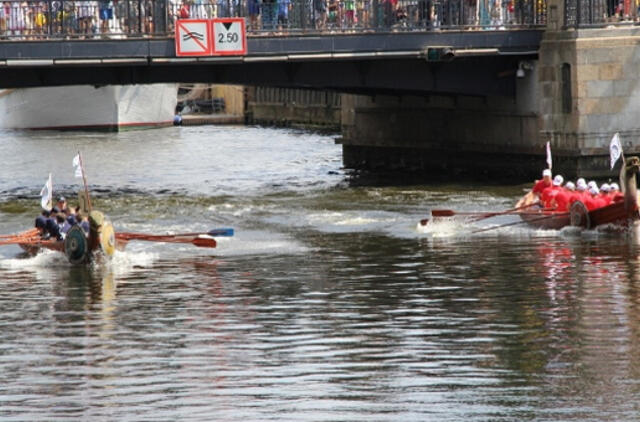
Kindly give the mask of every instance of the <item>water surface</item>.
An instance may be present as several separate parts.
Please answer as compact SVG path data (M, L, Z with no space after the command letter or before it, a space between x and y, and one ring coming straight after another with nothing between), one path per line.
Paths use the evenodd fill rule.
M132 243L109 262L76 267L54 252L26 258L17 247L0 247L0 412L3 420L50 420L405 421L568 421L637 420L640 394L640 355L638 348L640 279L638 235L626 233L533 230L519 225L472 235L472 230L517 221L512 215L474 223L446 218L419 229L416 223L432 208L499 210L509 208L521 194L523 186L442 185L380 186L355 183L341 167L340 149L330 136L299 131L248 127L184 127L116 134L33 132L0 132L0 153L5 159L0 175L0 234L30 228L39 206L38 193L51 171L56 193L72 198L81 185L73 176L71 160L79 149L83 155L95 206L109 215L117 230L159 233L235 227L236 237L220 239L217 249L200 249L192 246Z

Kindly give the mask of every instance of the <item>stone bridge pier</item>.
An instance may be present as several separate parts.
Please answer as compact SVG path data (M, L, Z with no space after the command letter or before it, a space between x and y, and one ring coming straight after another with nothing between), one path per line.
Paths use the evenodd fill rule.
M443 179L472 180L482 178L525 182L539 177L542 169L546 167L545 145L548 140L552 149L554 173L562 173L567 178L617 178L617 169L610 171L608 146L613 135L619 131L625 155L640 153L640 27L630 26L566 29L559 20L557 10L563 10L562 1L551 1L549 5L549 21L539 51L532 58L511 63L511 67L496 73L495 78L512 78L513 95L466 95L462 93L436 93L364 96L344 95L342 99L342 142L345 167L378 171L400 171L424 180ZM467 77L473 78L475 69L470 66Z

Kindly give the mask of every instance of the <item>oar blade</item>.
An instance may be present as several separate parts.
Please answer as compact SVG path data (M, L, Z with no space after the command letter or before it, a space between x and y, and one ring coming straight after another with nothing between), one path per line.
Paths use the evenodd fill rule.
M234 229L232 228L221 228L217 229L210 230L207 234L210 236L215 237L233 237L234 235Z
M194 245L198 247L215 248L217 245L215 239L208 237L196 237L190 242Z
M448 217L455 216L456 214L453 210L443 209L435 209L431 211L432 216L435 217Z

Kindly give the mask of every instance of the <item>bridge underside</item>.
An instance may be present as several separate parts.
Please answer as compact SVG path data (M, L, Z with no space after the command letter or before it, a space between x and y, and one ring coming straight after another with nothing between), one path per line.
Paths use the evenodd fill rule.
M514 79L520 57L506 56L495 57L470 57L456 59L450 62L428 62L423 59L314 61L298 62L263 62L236 64L230 63L217 63L208 65L178 64L131 66L118 65L106 66L91 66L83 65L30 68L12 67L0 67L0 84L6 88L76 85L139 84L167 82L231 84L321 89L362 94L428 94L433 93L448 94L513 96L515 87Z
M514 95L513 79L519 59L536 57L542 34L540 29L486 31L438 31L305 35L278 37L254 37L248 39L248 55L240 57L214 57L180 58L175 55L174 39L168 38L66 40L37 40L17 42L0 41L0 88L76 85L137 84L165 82L208 83L324 89L363 94L396 93L446 93L476 95ZM428 52L445 48L451 53L447 62L435 60Z

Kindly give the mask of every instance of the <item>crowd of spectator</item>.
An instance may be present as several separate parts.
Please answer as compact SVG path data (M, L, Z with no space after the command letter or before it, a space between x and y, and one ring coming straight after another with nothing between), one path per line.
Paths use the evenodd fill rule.
M8 0L0 3L0 37L38 38L53 35L60 35L73 37L110 36L121 34L144 34L172 33L176 19L241 16L247 18L247 28L249 32L277 32L291 30L331 30L417 28L477 27L497 29L513 25L545 24L546 0L110 0L88 1L52 0L42 1ZM624 9L624 0L589 0L593 2L602 2L603 13L621 17L630 11Z

